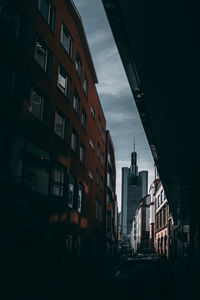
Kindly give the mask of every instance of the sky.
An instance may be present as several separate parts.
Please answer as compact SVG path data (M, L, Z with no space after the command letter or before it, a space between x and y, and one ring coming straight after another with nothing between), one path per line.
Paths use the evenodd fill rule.
M98 79L97 90L106 119L107 127L111 134L115 150L116 168L116 191L119 211L121 211L121 167L130 167L131 153L133 149L134 136L135 137L136 149L138 160L138 167L139 171L144 170L148 170L149 176L149 186L152 182L154 177L154 164L151 152L146 137L136 106L119 54L103 7L101 0L73 0L76 6L82 19L92 57L97 75Z

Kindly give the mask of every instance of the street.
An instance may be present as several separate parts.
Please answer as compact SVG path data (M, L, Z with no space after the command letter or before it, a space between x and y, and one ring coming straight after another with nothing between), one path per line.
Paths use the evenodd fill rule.
M157 261L152 261L148 258L136 259L129 258L129 259L123 257L110 262L105 265L101 263L101 266L97 261L96 265L91 266L82 265L82 267L67 270L60 278L56 277L51 274L44 274L45 278L41 279L38 287L32 280L32 285L28 289L22 288L17 295L13 295L13 299L21 300L24 299L68 299L70 294L71 299L132 299L174 299L188 299L192 300L199 299L198 280L195 273L177 266L166 263L161 263ZM134 264L134 267L129 267L130 262ZM121 269L121 278L119 275Z

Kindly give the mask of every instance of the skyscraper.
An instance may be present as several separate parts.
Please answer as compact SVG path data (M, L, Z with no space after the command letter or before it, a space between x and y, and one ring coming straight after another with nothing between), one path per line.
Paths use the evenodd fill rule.
M138 172L137 159L137 154L135 150L135 143L134 145L134 150L131 154L131 164L130 168L126 167L122 167L122 199L121 203L122 207L121 206L122 218L122 238L129 238L130 233L132 228L132 222L137 208L141 199L147 195L148 183L148 171L142 171Z

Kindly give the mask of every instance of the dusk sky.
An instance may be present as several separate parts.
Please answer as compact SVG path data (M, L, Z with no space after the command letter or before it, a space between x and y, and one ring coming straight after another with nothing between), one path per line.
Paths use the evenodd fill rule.
M131 153L133 150L133 141L135 136L136 144L136 151L138 155L138 165L139 171L144 170L148 170L149 174L149 185L153 181L154 169L154 163L146 137L129 85L121 60L119 56L118 52L101 0L73 0L81 16L95 67L98 79L97 89L104 113L106 118L107 128L110 130L115 149L116 169L117 172L116 187L119 211L121 211L121 168L130 166Z

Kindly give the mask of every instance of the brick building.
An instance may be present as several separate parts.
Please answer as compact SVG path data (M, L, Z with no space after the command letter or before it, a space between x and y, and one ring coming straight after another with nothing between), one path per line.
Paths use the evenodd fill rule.
M106 218L105 226L106 234L105 232L106 240L106 253L109 255L113 255L117 253L118 245L118 213L117 198L115 193L116 187L116 173L115 158L114 147L111 136L109 131L107 129L106 134L106 148L105 171L105 175L106 181L105 188L106 210L106 214L105 212Z
M159 178L158 178L154 181L155 187L155 238L154 243L156 251L161 254L165 254L168 258L169 254L169 245L168 247L169 239L169 230L168 226L169 212L169 207L167 199L161 182Z
M38 280L49 272L56 277L70 262L81 260L81 257L91 259L101 254L102 246L105 242L105 199L104 195L105 179L106 135L106 122L96 89L97 78L81 19L72 1L68 0L56 1L43 0L33 1L17 0L11 1L1 0L0 5L0 29L3 46L0 51L1 112L0 120L1 147L0 151L1 167L0 175L1 185L1 194L4 200L3 205L6 212L5 224L6 232L9 237L6 241L5 246L13 270L21 270L23 274L30 274L34 277L36 271ZM17 275L12 273L13 278Z

